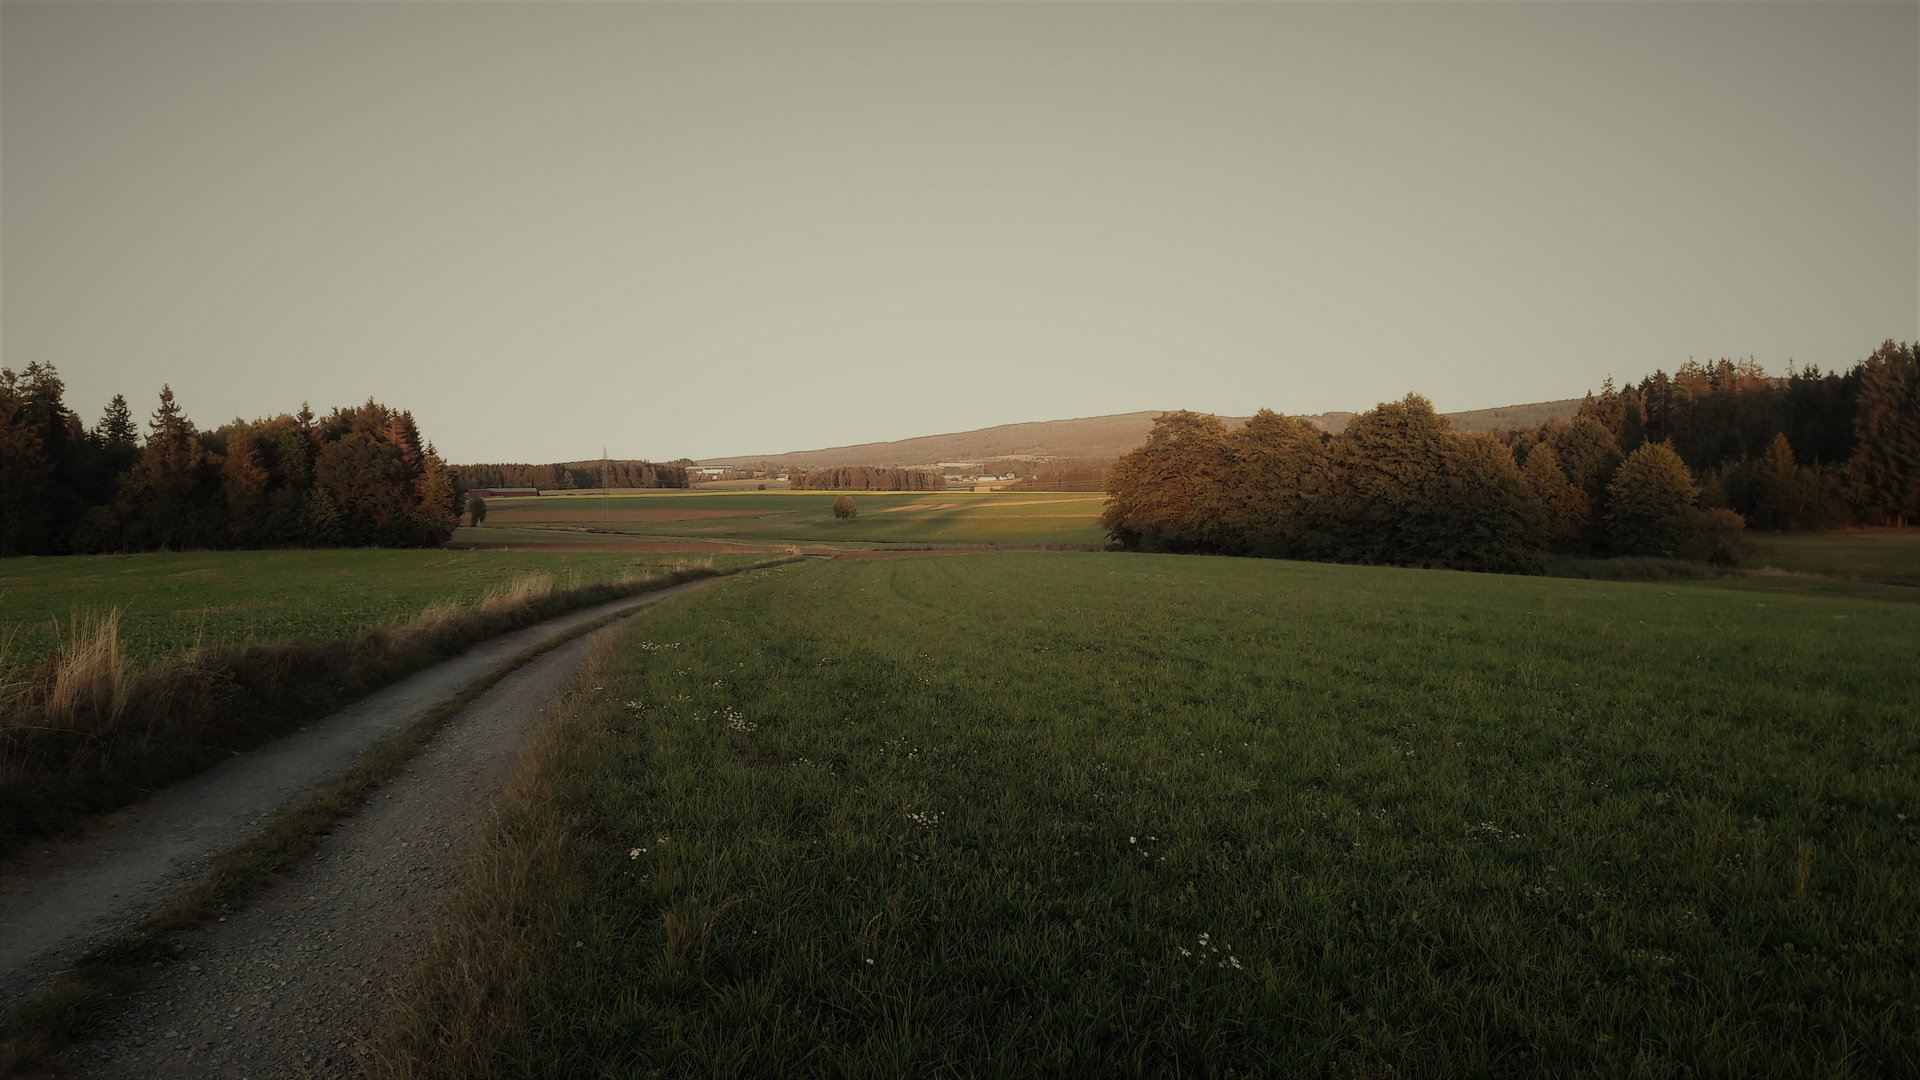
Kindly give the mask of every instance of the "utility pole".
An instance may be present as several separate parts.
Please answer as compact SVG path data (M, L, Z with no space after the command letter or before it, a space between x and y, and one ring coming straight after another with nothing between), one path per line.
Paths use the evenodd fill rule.
M610 527L610 512L609 508L610 492L610 461L606 444L603 444L603 458L601 474L603 499L603 528Z

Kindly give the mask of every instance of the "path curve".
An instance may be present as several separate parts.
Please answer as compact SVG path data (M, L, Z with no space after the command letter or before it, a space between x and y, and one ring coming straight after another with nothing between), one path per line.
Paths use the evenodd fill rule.
M465 882L469 853L495 812L497 795L550 706L557 702L589 650L622 627L615 624L567 643L531 661L474 700L417 754L407 771L379 789L369 803L340 823L287 879L226 918L167 936L178 952L176 961L154 972L153 984L116 1005L91 1040L69 1048L64 1063L81 1077L132 1080L243 1078L254 1080L363 1076L369 1047L395 991L428 948L443 912Z
M253 835L266 817L347 770L367 748L407 728L441 702L520 653L608 616L637 610L700 586L695 582L630 597L574 612L494 639L377 692L341 712L246 753L100 821L77 838L42 844L0 868L0 1002L11 1002L35 990L101 940L126 931L182 893L209 868L211 857ZM562 655L578 658L578 650L564 646L529 665L548 672ZM503 694L504 682L486 692L467 712Z

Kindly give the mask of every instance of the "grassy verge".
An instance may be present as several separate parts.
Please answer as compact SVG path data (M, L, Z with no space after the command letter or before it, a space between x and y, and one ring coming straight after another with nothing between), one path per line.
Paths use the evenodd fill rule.
M155 553L131 555L35 557L0 560L0 683L28 675L44 656L66 645L75 618L117 609L123 655L138 668L176 658L201 647L237 647L252 641L342 638L410 617L435 604L471 605L522 577L547 574L561 587L644 576L672 563L710 560L717 570L759 561L768 555L724 552L703 553L700 557L664 552L490 552L372 549Z
M1908 604L1633 584L1203 558L1062 554L804 564L663 611L602 679L611 700L584 703L545 756L382 1045L388 1076L757 1075L1913 1075L1920 1060L1920 610Z
M646 575L562 588L546 576L524 577L467 605L438 603L405 622L378 626L346 638L263 642L198 649L175 661L133 672L121 652L113 618L79 626L70 645L41 664L33 678L0 699L0 857L36 838L56 833L89 815L118 808L208 767L233 752L258 745L482 641L569 611L719 572L707 564L654 568Z
M127 934L98 945L53 984L0 1018L0 1074L12 1074L46 1064L49 1056L89 1031L115 999L143 987L150 964L169 962L173 955L163 936L239 907L292 869L339 822L364 805L371 793L399 774L409 760L472 701L527 661L633 613L620 612L586 623L520 652L438 705L404 731L370 748L348 771L314 791L301 802L273 815L259 833L214 858L212 869L181 896ZM730 571L776 565L776 560Z

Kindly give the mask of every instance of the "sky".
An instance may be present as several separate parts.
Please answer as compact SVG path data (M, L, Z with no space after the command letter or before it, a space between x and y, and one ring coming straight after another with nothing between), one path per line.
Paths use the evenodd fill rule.
M376 399L411 411L445 458L460 463L769 453L1051 419L1179 407L1231 415L1358 410L1417 391L1445 412L1563 398L1699 358L1846 368L1886 339L1920 340L1920 4L505 3L7 3L0 21L0 363L53 363L87 420L119 392L144 416L165 382L200 426Z

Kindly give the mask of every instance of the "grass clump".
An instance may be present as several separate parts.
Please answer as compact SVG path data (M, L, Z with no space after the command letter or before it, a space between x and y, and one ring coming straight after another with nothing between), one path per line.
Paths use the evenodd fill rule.
M1920 1070L1920 694L1920 609L1906 604L1596 582L1204 558L1061 554L814 564L790 567L660 613L596 681L612 693L577 704L510 807L466 897L381 1044L388 1076L761 1075L1905 1075Z

